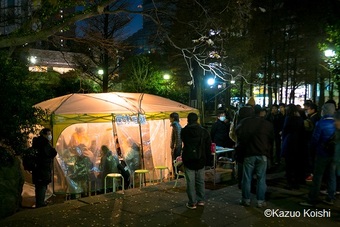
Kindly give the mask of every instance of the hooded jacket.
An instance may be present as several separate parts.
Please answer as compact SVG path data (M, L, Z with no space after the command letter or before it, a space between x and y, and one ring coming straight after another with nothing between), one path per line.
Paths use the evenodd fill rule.
M321 120L316 123L315 129L313 133L312 139L311 141L312 147L316 147L316 155L322 157L330 157L331 155L326 152L324 146L325 148L325 143L334 135L335 131L334 118L329 115L325 115Z

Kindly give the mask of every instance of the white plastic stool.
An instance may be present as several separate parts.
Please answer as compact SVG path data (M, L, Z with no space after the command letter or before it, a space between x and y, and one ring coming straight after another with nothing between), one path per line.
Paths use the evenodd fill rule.
M149 178L150 185L151 183L151 175L149 170L143 169L138 169L134 171L133 178L133 188L135 188L135 174L139 174L140 187L141 189L142 183L142 174L144 177L146 173L149 173L150 180Z
M106 181L107 177L112 178L113 178L113 192L117 191L116 190L116 188L114 180L116 178L121 178L122 180L122 189L124 193L124 178L121 174L117 173L110 173L106 175L104 181L104 194L106 194Z

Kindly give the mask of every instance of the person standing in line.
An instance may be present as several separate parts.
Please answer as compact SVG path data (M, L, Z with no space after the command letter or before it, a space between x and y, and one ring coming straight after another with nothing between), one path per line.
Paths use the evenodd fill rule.
M316 124L315 129L313 133L312 140L312 146L316 148L316 154L314 174L313 179L313 183L308 196L308 201L300 203L301 205L306 206L314 206L317 204L323 177L325 173L328 177L327 182L327 192L328 194L326 198L323 202L330 205L334 204L336 189L336 176L335 172L336 170L334 160L334 153L336 146L330 149L327 147L331 147L328 143L332 140L336 140L334 139L336 131L334 118L335 110L335 105L332 103L327 103L323 105L321 114L322 116L321 120Z
M182 147L181 132L182 128L180 124L179 123L179 117L178 113L174 112L170 114L170 121L172 129L170 146L171 150L172 158L172 160L176 160L177 157L181 155Z
M304 105L307 117L307 118L304 122L305 130L306 150L306 158L307 156L306 163L306 172L307 178L306 176L306 181L312 181L313 177L314 164L315 158L315 148L311 146L312 140L312 135L316 124L320 119L320 117L317 111L318 108L316 104L315 104L310 101L309 101L304 104Z
M284 122L284 117L279 111L279 106L275 104L273 104L271 109L271 113L268 115L267 120L272 123L274 128L275 144L275 154L272 155L275 156L275 163L273 159L272 161L277 165L279 165L281 162L281 134Z
M207 163L211 157L211 150L210 152L211 141L210 136L207 130L200 126L198 122L198 115L195 113L189 113L187 118L188 124L182 129L181 134L181 138L184 144L183 149L182 158L185 169L185 176L187 184L187 193L189 201L186 205L188 209L195 209L199 206L204 206L205 192L204 172L204 168Z
M286 171L287 185L285 188L289 190L295 189L299 189L299 185L305 183L305 177L303 165L305 156L303 154L304 144L302 143L304 138L304 122L302 117L301 117L297 107L293 104L289 104L287 107L285 121L282 132L282 155L285 159L286 165Z
M52 147L51 143L52 137L52 133L50 129L45 128L40 131L40 136L33 139L32 147L37 150L37 164L36 168L32 172L32 177L33 183L35 186L36 208L43 207L47 205L45 201L45 196L47 189L48 184L52 182L52 166L54 158L57 154L56 150Z
M266 206L265 198L266 186L266 179L267 159L273 146L274 138L274 130L272 124L263 118L258 116L253 115L242 120L236 128L237 142L237 151L239 155L243 159L242 194L242 198L239 204L246 206L250 206L251 183L253 178L253 174L256 174L257 182L257 188L256 192L257 196L257 207L261 208Z

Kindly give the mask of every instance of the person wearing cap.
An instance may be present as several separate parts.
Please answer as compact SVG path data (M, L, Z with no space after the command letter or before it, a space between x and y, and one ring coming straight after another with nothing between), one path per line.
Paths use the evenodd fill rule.
M334 204L336 189L336 181L334 160L334 151L332 155L327 148L328 143L334 135L336 130L335 127L334 115L335 113L335 105L332 103L327 103L323 105L321 114L322 116L321 120L316 124L315 129L313 133L311 146L316 147L316 154L314 174L313 179L313 183L308 197L308 201L300 203L301 205L308 206L314 206L317 204L323 177L326 172L327 177L328 175L327 190L328 194L326 198L323 202L332 205Z

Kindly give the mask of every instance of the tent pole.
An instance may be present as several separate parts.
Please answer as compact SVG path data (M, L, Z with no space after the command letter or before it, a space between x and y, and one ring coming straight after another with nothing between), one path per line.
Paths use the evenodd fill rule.
M145 168L144 155L143 136L142 128L141 115L142 107L141 107L144 94L145 93L142 93L139 98L138 103L138 123L139 127L140 141L140 148L142 163L142 169L144 169ZM144 180L144 185L146 185L146 178L145 174L142 175Z

